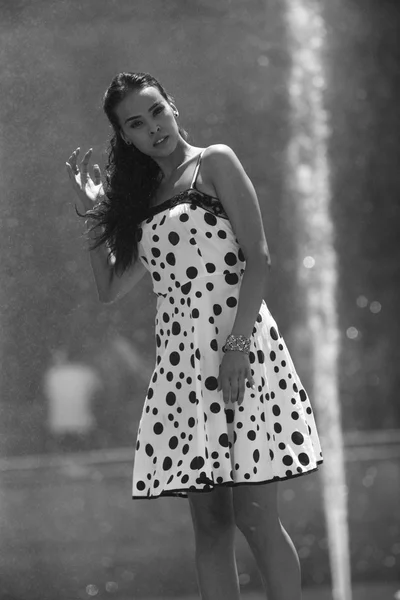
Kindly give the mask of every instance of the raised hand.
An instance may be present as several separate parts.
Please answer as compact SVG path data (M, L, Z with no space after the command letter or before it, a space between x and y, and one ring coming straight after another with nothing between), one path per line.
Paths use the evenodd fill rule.
M101 171L97 164L93 166L93 179L89 176L88 169L89 161L93 150L89 149L84 156L78 168L77 160L80 150L79 146L71 155L66 163L67 172L72 183L73 188L76 193L85 212L93 208L98 202L104 194L101 179Z

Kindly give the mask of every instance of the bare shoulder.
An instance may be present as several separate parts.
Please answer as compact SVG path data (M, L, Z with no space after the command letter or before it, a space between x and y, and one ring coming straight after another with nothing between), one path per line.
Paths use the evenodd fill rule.
M206 148L203 155L203 159L204 167L210 175L214 174L214 176L228 176L234 173L243 172L244 170L240 161L231 147L225 144L213 144Z
M203 160L220 160L227 161L238 160L237 156L231 147L225 144L219 143L221 144L214 144L207 147L204 152Z

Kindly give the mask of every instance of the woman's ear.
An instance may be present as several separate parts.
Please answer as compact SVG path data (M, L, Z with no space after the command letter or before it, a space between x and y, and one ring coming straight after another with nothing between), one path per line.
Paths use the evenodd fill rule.
M177 117L179 116L179 112L175 105L172 102L170 105L172 109L174 116Z
M121 129L119 132L122 139L125 144L130 145L132 145L132 142L128 140L125 136L125 135Z

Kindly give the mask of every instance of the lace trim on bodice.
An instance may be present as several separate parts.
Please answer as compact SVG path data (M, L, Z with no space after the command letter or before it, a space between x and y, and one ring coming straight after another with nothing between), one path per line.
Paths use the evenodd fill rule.
M186 189L158 205L149 208L146 222L149 222L157 214L166 210L174 207L179 204L186 202L192 203L212 213L216 216L227 219L229 218L224 209L221 203L218 199L208 195L195 189Z

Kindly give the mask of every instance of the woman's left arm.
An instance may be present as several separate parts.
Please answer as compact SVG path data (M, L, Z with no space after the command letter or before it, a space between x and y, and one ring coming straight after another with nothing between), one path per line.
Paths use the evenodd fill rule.
M245 258L246 265L241 284L237 312L231 333L236 335L240 334L250 338L263 298L270 258L259 205L255 189L235 153L227 146L219 144L208 147L203 158L204 175L212 183L228 217ZM229 351L224 356L221 364L218 389L222 388L225 402L229 401L229 394L241 404L244 393L244 378L253 383L248 356L239 351Z

